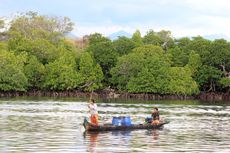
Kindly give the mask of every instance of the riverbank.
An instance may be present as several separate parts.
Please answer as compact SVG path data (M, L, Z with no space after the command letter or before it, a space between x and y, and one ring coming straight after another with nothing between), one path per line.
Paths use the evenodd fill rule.
M100 92L95 92L93 93L93 97L97 98L112 99L118 99L116 98L125 99L129 99L150 100L191 100L212 101L230 101L230 94L228 93L207 93L203 92L198 95L193 96L177 95L163 95L159 94L143 93L133 94L135 93L120 93L112 91L98 91ZM84 92L76 90L71 90L73 91L37 91L17 92L0 92L0 97L16 97L27 96L34 97L32 96L39 97L72 97L87 98L89 97L91 93L89 92Z

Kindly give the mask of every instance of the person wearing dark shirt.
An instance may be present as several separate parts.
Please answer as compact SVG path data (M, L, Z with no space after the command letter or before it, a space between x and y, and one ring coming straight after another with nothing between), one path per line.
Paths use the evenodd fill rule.
M157 107L154 107L152 113L152 117L153 121L152 119L152 124L159 124L160 117L159 116L159 112Z

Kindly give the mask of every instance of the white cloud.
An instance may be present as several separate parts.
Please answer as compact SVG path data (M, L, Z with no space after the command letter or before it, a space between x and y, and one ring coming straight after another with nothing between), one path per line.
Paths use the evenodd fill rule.
M228 13L228 11L230 8L230 1L226 0L184 0L185 4L189 6L195 10L197 10L209 12L222 13L220 12L227 13ZM227 12L225 12L226 10Z
M129 0L123 1L119 0L117 1L111 1L111 4L106 1L102 4L102 8L108 8L106 9L111 10L116 14L115 16L111 15L109 19L108 18L101 23L100 24L96 23L80 24L74 31L75 34L82 35L97 32L107 35L117 31L122 30L132 33L137 29L140 29L143 35L147 30L152 29L158 31L163 29L172 31L173 35L176 37L188 36L203 35L218 34L222 33L230 37L230 29L229 31L230 23L230 1L224 0L174 0L176 1L166 0L157 1L145 0L140 1L134 0ZM123 19L122 21L118 21L113 18L119 18L119 20ZM102 11L103 13L103 9L99 9Z
M68 2L61 0L56 0L44 1L42 4L38 5L39 0L30 0L30 2L23 0L19 2L12 0L1 0L5 3L0 7L0 14L6 14L6 12L15 13L14 11L27 10L36 10L42 14L50 13L58 15L68 16L76 23L76 27L73 32L74 33L79 36L96 32L108 35L114 32L122 30L132 33L137 29L141 30L143 35L147 30L151 29L158 31L163 29L172 31L173 35L176 37L187 36L202 35L217 34L221 33L230 37L230 0L83 0L68 0ZM49 7L52 3L52 8Z
M230 30L229 32L230 22L230 18L221 16L205 15L200 15L202 16L197 16L193 18L189 19L191 20L189 24L188 23L188 28L192 30L193 29L199 29L199 31L200 35L207 34L211 34L222 33L226 35L230 36Z

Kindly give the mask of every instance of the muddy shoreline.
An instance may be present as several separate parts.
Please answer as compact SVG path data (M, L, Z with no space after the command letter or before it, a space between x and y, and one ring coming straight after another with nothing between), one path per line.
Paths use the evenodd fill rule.
M93 93L93 97L97 98L112 99L118 99L116 98L124 99L128 99L149 100L191 100L212 101L230 101L230 94L228 93L207 93L203 92L198 95L191 96L177 95L164 95L160 94L144 93L134 94L136 93L120 93L112 91L98 91L100 92L95 92ZM73 91L37 91L17 92L13 91L9 92L6 92L0 91L0 97L20 97L25 96L34 97L32 96L39 97L72 97L87 98L89 97L91 93L89 92L84 92L75 90Z

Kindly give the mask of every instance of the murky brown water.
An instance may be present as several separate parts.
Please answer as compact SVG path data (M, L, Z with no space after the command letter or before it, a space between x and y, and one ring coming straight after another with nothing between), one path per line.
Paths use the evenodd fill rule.
M144 118L148 116L151 110L152 106L158 106L161 114L162 118L170 120L170 124L165 125L162 130L140 130L125 132L124 131L96 133L83 133L82 121L85 116L88 116L87 102L83 100L73 101L68 99L64 100L24 100L7 99L7 100L0 99L0 152L78 152L143 152L230 152L230 104L214 104L216 105L207 104L203 105L198 102L174 101L167 101L143 102L143 104L131 103L120 103L114 102L108 103L102 100L98 105L99 112L101 118L101 122L110 122L112 116L127 115L131 116L133 122L140 123L144 121Z

